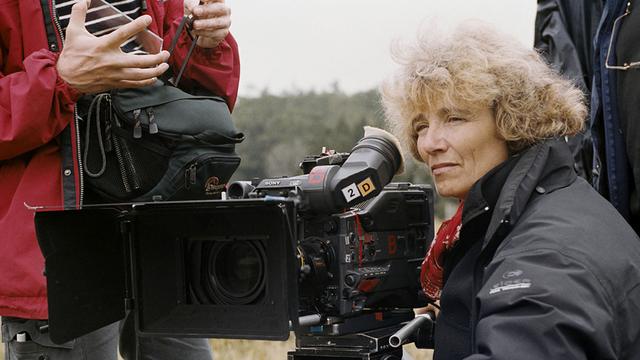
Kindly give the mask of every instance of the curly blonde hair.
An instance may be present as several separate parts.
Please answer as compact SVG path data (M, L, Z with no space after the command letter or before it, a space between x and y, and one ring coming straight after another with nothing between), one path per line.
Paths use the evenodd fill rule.
M506 141L511 152L517 152L531 145L549 138L575 134L582 130L587 112L583 93L569 81L564 79L550 68L533 49L528 49L510 37L499 33L489 25L477 22L467 23L459 27L448 36L434 35L433 31L418 37L416 44L411 46L396 47L393 52L395 61L400 64L400 70L381 86L381 95L388 123L401 140L407 144L413 156L421 161L417 148L417 134L412 125L413 119L438 105L447 107L472 109L487 106L493 109L498 133Z

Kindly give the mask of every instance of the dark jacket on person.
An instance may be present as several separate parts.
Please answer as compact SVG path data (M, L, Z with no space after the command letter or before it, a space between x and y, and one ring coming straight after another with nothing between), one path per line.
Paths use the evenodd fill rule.
M566 77L570 79L586 93L590 92L592 83L593 69L593 39L601 17L603 5L601 1L583 0L538 0L535 23L534 42L534 47L538 50L548 63Z
M538 0L534 36L534 46L548 63L561 74L570 80L586 94L590 94L593 75L593 38L600 21L603 5L601 1L585 0ZM585 131L569 138L568 142L575 160L574 167L579 175L591 181L593 177L593 147L590 131ZM585 122L588 126L588 118Z
M637 139L640 134L640 122L636 121L638 111L640 107L640 72L635 68L624 70L617 68L607 68L606 64L619 66L640 61L640 34L637 30L640 23L640 12L637 4L624 0L593 1L589 0L538 0L538 8L536 17L534 45L549 64L583 90L592 103L588 130L569 139L569 143L576 160L575 167L579 174L589 180L596 189L613 204L640 235L640 143Z
M640 240L618 212L583 179L576 176L570 151L564 140L548 140L514 156L488 173L473 186L465 201L459 240L444 259L445 282L441 297L441 309L435 330L435 359L640 359L640 246Z
M640 132L637 119L639 86L638 85L638 67L625 70L607 68L607 63L611 66L619 66L640 60L637 31L640 20L640 11L639 4L623 0L605 0L603 4L603 14L594 39L594 73L591 97L591 116L590 129L594 146L594 158L593 165L595 170L592 184L602 195L608 199L636 230L640 235L640 202L638 193L640 185L640 161L638 136Z

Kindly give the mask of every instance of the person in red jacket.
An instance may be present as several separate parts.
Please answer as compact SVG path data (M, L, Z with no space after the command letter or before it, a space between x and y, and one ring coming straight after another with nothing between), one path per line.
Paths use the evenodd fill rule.
M129 13L135 20L106 35L93 35L87 29L85 22L88 3L83 0L76 2L68 15L63 15L66 5L70 8L73 1L39 0L0 0L0 315L2 319L2 335L7 359L37 358L48 359L116 359L118 324L113 324L62 346L53 345L46 334L47 294L43 272L44 262L35 238L33 206L75 208L83 206L85 194L78 144L77 103L82 96L115 88L137 87L149 84L170 67L176 71L184 59L192 40L183 32L171 57L166 50L156 54L135 55L121 51L120 45L130 37L146 28L163 38L165 48L169 45L185 12L190 11L194 15L193 29L199 40L181 82L181 87L200 87L225 98L231 110L236 100L239 78L239 56L236 42L229 32L230 11L223 0L196 1L190 0L141 0L118 1L135 5ZM129 342L134 349L120 349L127 356L139 353L150 359L204 359L212 356L205 340L162 339Z

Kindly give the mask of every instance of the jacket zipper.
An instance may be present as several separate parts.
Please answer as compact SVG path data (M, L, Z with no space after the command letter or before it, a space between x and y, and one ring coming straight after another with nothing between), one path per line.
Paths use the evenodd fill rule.
M78 167L79 195L78 203L81 208L83 206L84 198L84 183L82 155L81 153L79 117L76 104L74 107L73 113L75 129L75 135L76 155ZM50 0L49 3L50 16L57 32L56 42L58 42L57 49L52 46L56 44L51 44L50 49L52 51L61 51L64 44L64 34L57 15L55 4L55 0Z
M62 46L64 46L64 34L62 31L61 25L60 25L55 7L55 0L51 0L51 12L53 20L59 35L62 42ZM61 46L57 47L61 48Z
M78 106L74 105L74 110L75 134L76 152L78 167L79 191L80 195L79 202L79 206L81 207L83 206L84 192L84 187L83 164L81 156L80 131L79 120L80 118L77 113L77 107Z

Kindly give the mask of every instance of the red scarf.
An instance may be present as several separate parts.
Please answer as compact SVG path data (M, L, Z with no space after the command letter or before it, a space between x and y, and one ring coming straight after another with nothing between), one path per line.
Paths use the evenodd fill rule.
M420 279L423 290L431 300L436 301L440 299L440 295L443 284L443 254L447 252L455 243L459 238L462 216L463 202L461 202L456 212L452 218L443 222L440 227L434 240L431 244L430 248L422 264Z

